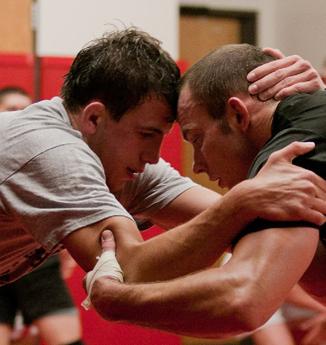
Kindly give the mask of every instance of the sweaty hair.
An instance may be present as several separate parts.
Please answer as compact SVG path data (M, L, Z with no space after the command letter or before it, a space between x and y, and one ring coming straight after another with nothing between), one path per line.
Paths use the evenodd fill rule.
M76 112L93 100L101 101L111 113L113 118L118 121L124 113L139 105L148 97L155 97L166 101L171 108L174 118L176 113L177 95L177 86L180 75L178 67L168 53L161 48L161 42L146 33L133 28L106 33L103 37L93 41L78 53L65 79L61 94L67 109L72 112Z
M192 97L195 103L204 105L208 112L212 117L217 119L222 118L225 111L225 106L227 99L236 93L241 92L247 93L249 85L246 77L249 72L257 67L275 59L275 58L264 53L260 48L247 44L235 44L224 46L211 52L191 67L183 76L180 82L180 87L189 86Z
M22 96L30 97L28 93L23 89L19 87L13 86L7 86L0 89L0 103L2 103L3 99L8 95L15 94L24 95Z

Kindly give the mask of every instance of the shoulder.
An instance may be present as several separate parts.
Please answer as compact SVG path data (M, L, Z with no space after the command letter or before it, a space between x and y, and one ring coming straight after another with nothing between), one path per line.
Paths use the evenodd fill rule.
M320 108L325 110L326 106L326 90L320 90L311 94L301 93L293 95L288 97L284 100L280 102L276 110L276 114L289 116L291 114L295 116L311 111L315 111Z

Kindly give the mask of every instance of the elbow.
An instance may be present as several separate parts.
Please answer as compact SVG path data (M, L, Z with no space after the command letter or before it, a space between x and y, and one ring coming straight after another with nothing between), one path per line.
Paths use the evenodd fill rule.
M251 332L262 326L269 318L269 314L268 314L261 310L261 306L258 306L254 304L250 304L248 300L244 303L242 303L235 307L234 314L238 324L242 332Z
M264 324L267 318L260 314L260 309L254 304L250 298L243 296L238 296L232 300L224 301L224 308L218 302L218 297L206 300L205 305L201 306L202 317L198 318L192 328L192 332L188 333L189 329L184 328L185 334L190 336L194 335L206 338L219 338L232 337L244 333L248 333L252 332Z
M260 298L256 288L248 288L237 295L236 301L233 306L233 311L235 319L238 324L240 329L244 332L252 332L263 325L273 314L277 309L273 303L268 303L268 296Z
M268 301L270 295L262 290L261 286L251 273L241 271L233 275L229 275L228 286L224 288L224 292L219 289L220 282L217 280L215 287L211 289L212 293L211 295L212 299L210 304L216 324L220 324L224 329L223 333L233 335L244 333L251 332L262 326L269 318L278 307L274 301ZM221 298L224 294L223 303L221 303Z

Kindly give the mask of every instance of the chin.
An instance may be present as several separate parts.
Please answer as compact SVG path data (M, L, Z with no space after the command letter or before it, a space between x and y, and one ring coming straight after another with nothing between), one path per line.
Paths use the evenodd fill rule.
M115 193L113 192L118 192L123 189L124 183L122 182L112 181L108 181L108 179L106 182L109 188L110 192Z

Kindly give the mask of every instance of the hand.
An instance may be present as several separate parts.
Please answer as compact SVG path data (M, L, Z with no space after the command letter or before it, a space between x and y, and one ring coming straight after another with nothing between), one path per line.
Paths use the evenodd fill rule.
M301 344L304 345L325 345L326 343L326 312L323 312L301 323L300 328L301 329L305 331L306 331L306 333L303 338Z
M292 161L296 156L304 154L310 151L315 147L314 143L308 142L294 142L282 149L273 153L255 178L246 181L244 182L250 183L253 188L249 190L250 196L246 202L246 206L249 210L256 209L256 216L269 220L284 221L294 221L301 220L313 223L321 226L326 220L326 181L311 171L302 168L291 164Z
M123 282L123 273L119 264L115 256L115 242L113 234L110 230L104 230L102 233L101 240L102 252L101 256L97 258L97 262L92 271L88 272L83 280L83 285L84 289L88 295L86 299L82 302L82 306L87 310L89 310L91 306L94 291L93 290L93 285L97 286L96 285L101 278L106 280L110 280L119 282ZM96 295L97 290L95 287L95 299L99 298ZM102 295L101 291L99 295Z
M111 231L109 230L105 230L102 232L101 241L102 253L106 252L107 251L111 251L115 252L116 246L114 237Z
M115 240L113 234L110 230L105 230L102 232L101 239L102 255L98 259L98 261L93 270L87 273L83 280L83 284L85 291L89 293L96 279L104 276L109 279L116 280L121 282L123 280L122 276L122 272L120 267L115 257L115 251L116 247Z
M264 48L264 52L277 58L277 60L267 63L255 69L248 74L248 80L252 83L249 87L249 92L253 95L257 95L259 99L263 101L273 98L277 100L281 100L288 96L298 93L310 93L323 88L324 90L325 86L319 74L311 65L308 61L296 55L286 57L278 50L270 48Z

